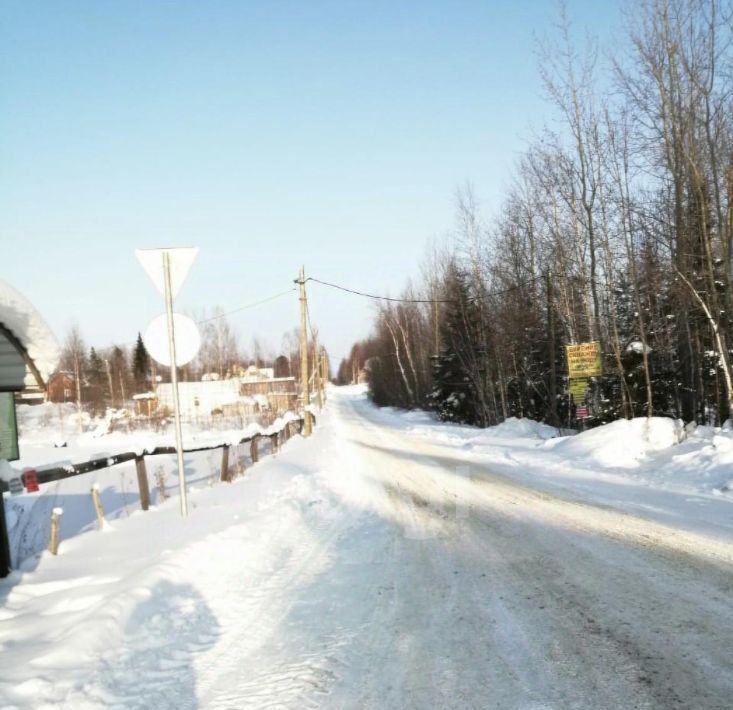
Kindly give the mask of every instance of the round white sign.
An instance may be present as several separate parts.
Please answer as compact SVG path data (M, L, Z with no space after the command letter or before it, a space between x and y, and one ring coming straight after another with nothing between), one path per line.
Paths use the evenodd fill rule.
M196 323L190 318L174 312L173 317L176 357L176 365L181 366L187 364L196 356L200 347L201 339ZM151 321L143 337L144 344L151 357L159 364L170 367L171 363L169 348L168 328L166 314L162 314Z

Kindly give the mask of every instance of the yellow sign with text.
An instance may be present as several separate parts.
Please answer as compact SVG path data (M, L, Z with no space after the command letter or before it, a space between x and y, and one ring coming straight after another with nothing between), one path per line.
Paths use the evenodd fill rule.
M577 379L569 380L568 387L569 392L572 396L574 401L576 404L583 401L586 395L589 382L587 378Z
M566 350L568 373L570 379L576 379L600 376L602 372L601 350L599 341L592 341L594 342L583 343L566 346Z

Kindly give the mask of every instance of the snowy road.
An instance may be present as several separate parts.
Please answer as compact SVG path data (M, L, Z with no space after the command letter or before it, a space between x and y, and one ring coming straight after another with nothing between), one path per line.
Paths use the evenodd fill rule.
M388 524L352 523L348 534L368 560L367 583L336 603L346 620L354 603L362 609L360 625L351 625L350 664L359 667L346 684L335 683L328 705L363 707L632 708L730 708L733 695L733 637L731 545L683 533L606 509L572 503L495 476L473 463L467 473L466 462L443 448L387 428L361 399L336 402L344 459L357 462L344 473L375 483L374 508ZM380 486L385 490L388 505L377 500Z
M30 650L21 644L6 676L0 670L0 698L18 707L47 707L194 708L501 708L532 709L730 708L733 696L733 547L729 539L673 527L533 487L498 474L454 449L398 429L357 394L335 392L321 426L311 440L293 442L254 478L276 470L286 483L233 524L245 486L218 486L193 497L197 511L216 507L218 524L191 531L186 543L172 548L173 531L135 562L117 560L114 575L100 563L89 604L62 587L44 596L42 567L9 591L4 612L8 623L20 624L51 601L72 614L52 636L40 626ZM81 569L95 541L83 535L68 554L65 570ZM89 654L87 664L63 662L62 646L68 642ZM123 631L102 640L91 629L124 617ZM137 515L125 523L144 532L149 519ZM14 650L3 637L3 659ZM39 647L47 658L38 663Z

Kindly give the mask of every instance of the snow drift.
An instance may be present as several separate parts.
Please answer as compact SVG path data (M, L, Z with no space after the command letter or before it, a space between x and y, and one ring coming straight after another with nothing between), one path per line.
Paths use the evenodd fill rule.
M683 440L685 431L681 421L668 418L654 417L650 419L644 418L637 418L630 420L619 420L573 436L548 442L544 445L567 459L584 461L591 465L595 464L604 467L616 467L629 468L636 467L648 454L670 448Z

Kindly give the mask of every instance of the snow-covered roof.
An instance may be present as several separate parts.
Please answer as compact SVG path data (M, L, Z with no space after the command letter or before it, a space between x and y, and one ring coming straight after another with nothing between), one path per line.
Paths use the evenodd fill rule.
M45 382L57 366L60 355L59 343L53 333L40 314L30 302L13 287L4 281L0 280L0 323L15 336L24 348ZM26 384L38 384L32 378L26 380Z
M242 382L255 382L271 380L274 376L274 368L259 368L254 365L250 365L244 372L244 373L240 378Z

